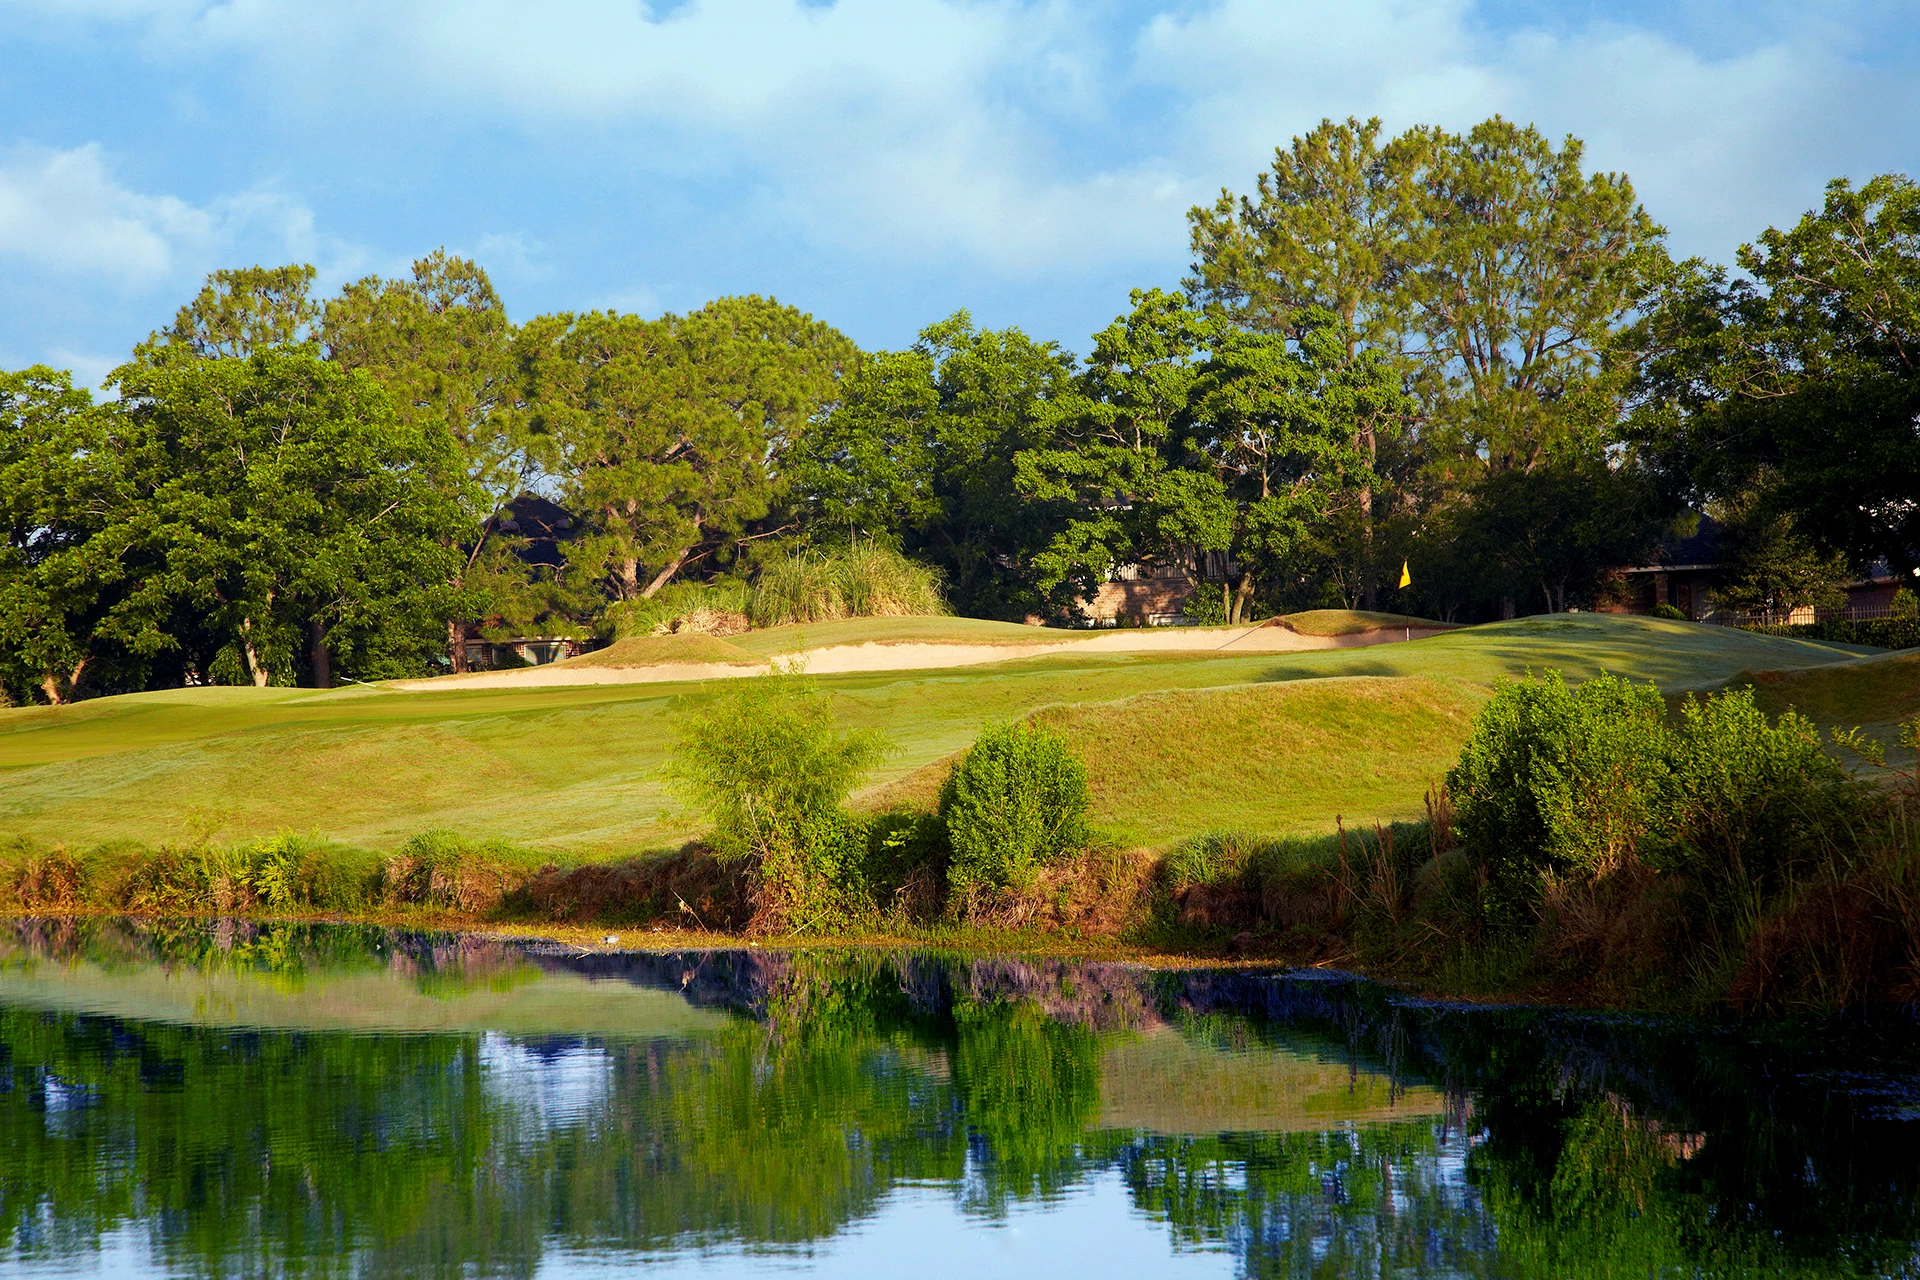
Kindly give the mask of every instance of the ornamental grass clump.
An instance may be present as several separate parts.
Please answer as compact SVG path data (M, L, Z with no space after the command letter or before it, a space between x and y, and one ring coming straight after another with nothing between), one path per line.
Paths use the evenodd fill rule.
M769 562L761 571L746 609L755 626L768 627L792 623L814 623L848 618L941 615L948 612L938 571L885 546L869 542L823 551L796 551Z
M884 736L872 731L836 732L827 697L796 672L780 672L764 677L736 681L680 719L672 771L683 791L712 820L711 844L722 862L746 864L753 909L749 928L756 932L806 932L843 921L866 908L866 833L842 808L848 793L889 748Z
M1086 770L1063 736L1026 723L989 727L950 773L940 792L939 815L946 828L950 850L950 909L962 915L986 915L1033 892L1046 869L1085 849L1089 836L1087 821L1089 794Z

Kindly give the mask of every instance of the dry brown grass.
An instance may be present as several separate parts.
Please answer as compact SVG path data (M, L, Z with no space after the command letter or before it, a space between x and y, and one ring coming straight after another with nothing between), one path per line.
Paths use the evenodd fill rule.
M585 865L567 870L545 869L528 880L517 895L543 919L561 922L587 920L610 923L669 921L704 931L744 928L752 911L747 884L740 868L724 866L703 849L690 847L664 857Z

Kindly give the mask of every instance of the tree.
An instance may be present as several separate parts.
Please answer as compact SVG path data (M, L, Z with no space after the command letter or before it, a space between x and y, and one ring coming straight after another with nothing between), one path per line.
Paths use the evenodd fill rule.
M1018 329L981 330L962 312L924 329L910 351L867 356L862 373L848 383L840 401L799 439L792 476L796 496L815 518L858 528L940 568L955 608L969 615L1014 618L1063 606L1070 593L1041 587L1032 558L1044 548L1059 510L1016 489L1016 457L1047 442L1052 401L1065 392L1073 361L1055 344L1036 341Z
M1764 481L1760 488L1727 502L1715 503L1709 511L1720 524L1719 549L1723 569L1713 595L1719 604L1752 611L1784 614L1802 606L1831 607L1845 606L1847 598L1842 586L1849 574L1844 555L1821 548L1797 527L1793 515L1769 504L1761 491L1768 487Z
M499 522L507 504L532 485L540 465L539 442L530 435L514 362L513 331L504 307L484 270L471 260L450 256L442 249L414 263L409 280L383 280L372 275L352 284L326 305L320 330L331 359L348 368L367 370L387 387L397 415L417 430L443 432L452 445L451 468L440 483L465 514L463 526L452 540L464 554L450 585L472 612L525 611L529 601L503 599L503 594L546 596L543 586L529 581L499 537ZM446 619L449 664L454 671L465 670L465 649L457 615Z
M86 391L72 387L70 374L39 366L15 373L0 373L0 519L5 535L0 545L0 690L9 700L22 701L36 693L55 705L72 696L99 655L92 637L101 615L124 586L120 565L97 537L117 512L114 453L103 446L100 417Z
M1350 447L1367 456L1369 481L1357 489L1341 532L1322 531L1321 555L1345 564L1336 574L1359 583L1358 599L1371 606L1386 564L1377 525L1403 530L1421 502L1455 503L1486 471L1535 467L1557 452L1589 453L1615 438L1627 368L1615 359L1617 338L1664 261L1660 230L1639 207L1624 176L1581 172L1582 145L1571 137L1557 150L1537 131L1494 117L1463 136L1423 127L1382 143L1379 122L1326 122L1281 150L1249 199L1224 193L1213 207L1190 212L1195 260L1189 291L1243 329L1301 340L1312 314L1333 314L1349 362L1366 355L1418 393L1417 409L1354 418ZM1421 472L1444 481L1436 491Z
M1658 543L1666 510L1656 484L1636 467L1611 463L1605 456L1565 455L1527 469L1512 468L1491 473L1481 481L1452 531L1472 557L1496 572L1481 575L1478 587L1516 598L1537 590L1546 612L1566 612L1570 605L1589 605L1597 600L1611 573L1622 565L1644 562Z
M1817 550L1842 553L1859 570L1880 557L1903 569L1920 563L1920 441L1912 427L1920 412L1920 187L1903 175L1883 175L1856 189L1843 178L1830 183L1824 204L1788 230L1769 229L1737 257L1751 280L1730 280L1725 270L1690 262L1669 279L1639 337L1647 355L1634 427L1643 446L1705 501L1743 503L1751 493L1762 508L1790 520Z
M149 564L136 587L105 616L97 633L136 652L151 653L182 645L169 626L181 601L224 641L200 674L218 680L261 685L292 682L303 639L314 684L330 684L334 662L367 676L415 670L445 616L459 512L436 482L449 466L447 441L397 418L384 388L370 376L323 361L311 347L258 350L246 359L200 359L128 364L113 375L120 393L111 424L111 445L120 457L127 502L115 535Z
M533 429L549 438L567 498L591 528L570 553L586 573L604 579L616 601L650 597L692 563L726 561L738 554L751 526L772 511L782 480L779 462L810 421L837 398L841 381L857 360L857 347L831 327L768 298L724 298L695 313L652 321L610 313L540 317L523 328L518 345Z
M257 350L312 341L320 310L309 294L317 270L310 264L292 264L284 266L225 269L213 272L195 299L180 309L171 327L153 334L134 351L137 360L244 358Z
M792 495L812 518L836 535L877 537L896 544L909 532L927 529L938 519L942 507L936 488L935 426L940 408L934 357L928 350L868 354L844 384L838 404L802 431L783 460Z
M1405 411L1405 398L1389 365L1372 352L1350 353L1344 328L1325 310L1305 313L1295 336L1254 331L1190 310L1177 297L1156 290L1134 295L1134 310L1099 335L1085 372L1053 400L1049 445L1018 455L1018 482L1023 493L1068 504L1069 513L1034 560L1043 586L1068 581L1085 597L1112 568L1150 558L1183 559L1216 554L1242 565L1237 588L1224 599L1226 617L1236 622L1248 612L1258 579L1272 577L1373 479L1354 424Z
M1256 179L1257 200L1223 192L1211 210L1196 206L1189 214L1194 267L1188 289L1248 329L1303 338L1313 315L1322 311L1336 317L1349 362L1365 352L1408 376L1411 306L1407 283L1419 205L1416 184L1421 135L1413 133L1382 145L1378 118L1362 123L1350 118L1342 124L1327 120L1286 148L1278 148L1269 171ZM1375 604L1374 487L1368 482L1355 492L1353 564L1367 608ZM1376 470L1382 438L1399 433L1400 420L1355 419L1354 442Z
M1291 345L1280 336L1227 329L1214 336L1212 353L1195 382L1191 447L1235 503L1235 554L1245 567L1228 611L1228 621L1241 621L1252 601L1257 574L1271 575L1294 558L1317 525L1323 526L1339 505L1373 486L1369 454L1353 424L1388 417L1404 408L1404 395L1392 368L1374 352L1349 360L1343 329L1324 311L1310 317L1319 324Z
M1085 370L1048 402L1046 443L1016 455L1016 484L1031 499L1068 504L1069 513L1033 561L1043 591L1067 584L1084 599L1115 569L1151 558L1179 560L1231 550L1234 528L1234 508L1217 476L1186 465L1191 457L1184 431L1210 332L1207 322L1175 296L1156 289L1132 294L1133 310L1097 335Z
M1623 388L1605 360L1615 338L1664 266L1663 231L1640 207L1624 174L1582 174L1583 143L1569 135L1558 151L1534 127L1522 128L1496 116L1462 136L1422 130L1417 224L1408 247L1407 291L1423 346L1421 388L1431 433L1456 459L1497 469L1537 467L1557 450L1591 451L1609 441L1614 418L1580 401L1616 402Z

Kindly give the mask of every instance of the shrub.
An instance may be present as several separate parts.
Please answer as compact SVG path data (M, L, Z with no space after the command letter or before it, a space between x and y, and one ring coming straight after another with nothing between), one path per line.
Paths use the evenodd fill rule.
M15 842L13 851L18 858L9 875L11 895L20 906L30 910L79 906L87 886L86 865L75 855L64 848L42 850L21 839Z
M1920 597L1916 597L1914 592L1905 587L1900 587L1895 593L1890 603L1891 612L1890 616L1895 619L1911 620L1920 619Z
M857 909L864 852L861 829L840 808L857 780L885 753L885 739L870 730L836 734L826 695L795 672L736 681L680 721L672 771L683 789L713 822L712 845L721 860L749 862L756 929L804 931Z
M1457 765L1448 773L1447 788L1456 808L1455 829L1464 847L1487 868L1497 908L1507 914L1533 901L1549 878L1604 873L1631 857L1653 829L1667 781L1669 741L1662 698L1652 686L1636 687L1611 676L1599 676L1571 691L1555 671L1540 677L1499 686L1480 713Z
M753 625L765 627L860 617L938 615L947 612L938 571L879 544L866 543L828 552L797 551L769 562L762 570L746 606Z
M1652 617L1670 620L1688 620L1686 614L1677 607L1666 603L1662 603L1654 606L1649 613Z
M1220 593L1210 589L1208 585L1201 584L1190 594L1182 607L1182 613L1185 620L1192 625L1207 626L1224 624L1227 620L1225 603Z
M1030 725L1015 724L989 727L951 772L940 792L939 815L946 828L951 855L949 883L962 907L983 896L990 898L1031 892L1043 867L1083 849L1088 839L1086 819L1089 798L1086 770L1061 735Z
M1757 890L1776 889L1796 861L1813 852L1820 835L1839 820L1845 772L1822 748L1816 725L1792 710L1772 722L1756 705L1751 689L1739 689L1687 701L1671 752L1673 846L1656 864L1687 872L1715 886L1750 886Z

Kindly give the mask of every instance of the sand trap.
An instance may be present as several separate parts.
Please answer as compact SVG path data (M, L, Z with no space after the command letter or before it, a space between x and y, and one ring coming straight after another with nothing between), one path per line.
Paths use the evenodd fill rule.
M1450 628L1396 628L1329 637L1302 635L1280 625L1258 624L1233 630L1175 628L1114 630L1079 640L1053 640L1032 645L990 645L885 643L833 646L783 656L781 660L800 659L809 674L931 670L1082 653L1187 652L1243 653L1308 651L1371 646L1439 635ZM539 687L711 680L764 674L771 665L669 663L634 667L552 666L394 682L390 687L413 691Z

